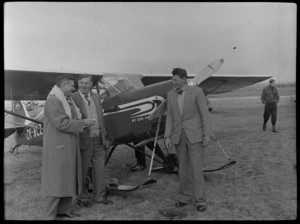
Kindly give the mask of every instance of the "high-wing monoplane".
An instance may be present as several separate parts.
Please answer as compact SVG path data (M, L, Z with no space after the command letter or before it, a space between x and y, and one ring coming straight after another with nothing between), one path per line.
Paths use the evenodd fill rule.
M157 141L164 133L165 121L165 115L163 107L168 91L172 90L172 83L170 75L156 75L113 73L90 73L84 72L93 76L94 82L94 87L93 91L97 91L102 97L102 103L104 111L104 118L109 138L111 141L111 146L107 152L106 159L106 164L117 146L124 144L138 150L137 146L144 146L154 142L154 146L158 148ZM16 132L16 146L11 150L13 151L22 145L31 145L42 146L43 124L43 103L51 89L55 84L55 78L64 73L72 74L76 77L81 73L77 72L57 72L13 70L5 70L5 100L12 101L11 110L5 109L5 138ZM221 59L209 64L196 75L189 75L188 80L189 85L198 86L205 90L207 94L219 94L228 92L254 84L266 80L272 76L267 76L253 75L249 76L245 75L213 75L225 61ZM155 158L146 153L147 156L152 158L163 165L162 171L170 172L174 172L175 162L172 156L157 153ZM215 171L232 165L230 159L222 148L229 160L226 164L214 169L204 170L204 172Z

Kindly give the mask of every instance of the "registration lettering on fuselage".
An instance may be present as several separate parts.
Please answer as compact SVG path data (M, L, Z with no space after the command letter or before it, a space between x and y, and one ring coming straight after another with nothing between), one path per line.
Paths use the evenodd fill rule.
M39 136L42 136L43 135L43 131L42 126L43 125L39 124L35 127L31 127L26 130L26 139L29 140L33 138L35 138Z

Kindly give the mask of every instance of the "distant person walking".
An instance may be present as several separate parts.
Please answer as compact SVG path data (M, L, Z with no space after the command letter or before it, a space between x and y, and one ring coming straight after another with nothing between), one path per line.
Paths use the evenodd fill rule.
M263 129L263 131L266 131L266 125L271 115L272 131L273 132L277 133L278 132L276 128L277 114L277 105L279 101L279 94L277 89L275 86L275 80L270 78L269 85L264 88L261 95L261 100L262 102L265 106L263 118L264 118Z
M179 161L179 199L175 206L179 208L186 205L191 202L194 204L199 212L204 212L207 206L205 182L202 168L203 164L204 149L209 143L211 134L210 117L206 99L202 89L200 87L188 86L187 81L187 74L186 70L179 68L175 68L172 72L173 76L172 81L175 88L168 93L167 102L167 113L165 133L164 135L166 145L170 150L174 143Z
M54 220L58 217L66 217L70 218L81 215L72 211L72 201L73 197L79 195L81 191L81 160L79 148L79 142L78 133L83 131L85 126L92 126L95 122L91 119L78 120L82 117L78 108L75 106L73 101L70 97L74 89L75 84L72 76L62 75L56 79L56 84L48 95L44 108L43 145L42 166L41 189L41 194L46 197L46 215L45 219Z

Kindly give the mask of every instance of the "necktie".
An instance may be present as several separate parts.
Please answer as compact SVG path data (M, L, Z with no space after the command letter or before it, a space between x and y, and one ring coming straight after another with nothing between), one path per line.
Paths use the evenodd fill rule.
M87 101L89 106L90 106L90 101L87 94L86 96L85 94L85 97Z
M177 92L180 96L183 92L182 88L181 90L177 91Z

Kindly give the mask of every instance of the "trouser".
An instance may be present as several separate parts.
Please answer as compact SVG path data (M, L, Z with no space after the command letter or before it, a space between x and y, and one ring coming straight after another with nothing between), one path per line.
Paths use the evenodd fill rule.
M138 149L143 152L141 152L140 152L137 150L135 150L135 155L137 160L137 164L144 166L146 166L146 160L145 155L146 154L141 153L144 152L145 153L145 148L144 146L142 147L138 147ZM155 149L155 154L160 158L166 163L167 163L167 160L162 151L159 145L157 143ZM152 142L145 145L151 150L152 152L155 144Z
M135 155L137 162L137 164L144 166L146 166L146 159L144 154L142 153L145 153L145 147L143 146L141 147L137 147L138 150L135 150ZM140 152L141 150L143 152ZM140 151L138 151L139 149Z
M263 117L264 117L264 123L266 124L268 121L271 115L271 121L272 125L276 126L277 116L277 102L275 101L271 101L273 102L268 102L266 103Z
M202 168L203 166L204 146L200 142L192 144L190 143L186 134L184 130L182 130L179 144L175 146L179 161L179 201L185 203L189 203L190 201L196 205L202 205L207 206L206 197L206 193L204 176Z
M97 201L103 200L106 191L105 186L105 152L101 137L91 137L86 140L86 148L80 150L81 154L82 166L82 170L83 182L82 184L83 190L79 197L80 200L89 199L89 194L86 188L86 181L89 169L92 163L92 176L93 190L93 194L92 198Z
M72 197L59 197L50 196L46 197L46 217L44 217L48 220L55 220L58 213L59 214L65 213L67 212L71 209L72 205Z

